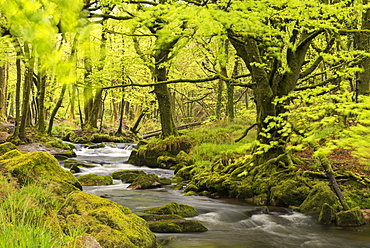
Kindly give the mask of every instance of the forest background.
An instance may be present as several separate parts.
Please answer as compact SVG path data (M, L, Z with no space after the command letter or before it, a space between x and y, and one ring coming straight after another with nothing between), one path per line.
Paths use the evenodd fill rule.
M4 121L14 119L14 131L8 139L17 144L31 140L26 131L30 126L40 134L56 134L78 126L82 129L95 131L112 128L116 135L122 135L129 125L136 134L141 120L141 132L158 128L162 131L162 138L179 135L175 125L200 121L210 122L225 119L229 121L242 120L246 126L244 136L253 128L257 129L254 141L247 144L244 149L251 151L251 164L258 170L271 172L292 167L297 162L295 153L310 147L322 165L325 158L338 148L350 150L352 155L367 168L369 155L369 39L369 5L367 1L294 1L290 0L242 1L234 0L206 1L66 1L17 1L1 0L0 4L1 18L1 46L2 54L0 72L0 118ZM326 171L331 173L329 166Z

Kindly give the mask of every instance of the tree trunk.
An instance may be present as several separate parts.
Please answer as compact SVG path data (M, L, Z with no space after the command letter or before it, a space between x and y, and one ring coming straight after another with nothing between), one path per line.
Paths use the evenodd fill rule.
M370 59L367 57L361 62L360 67L363 71L357 73L356 78L356 95L363 95L369 93L370 81ZM354 43L355 49L357 49L369 53L370 51L370 35L368 32L356 34ZM370 9L368 8L363 12L362 17L361 30L370 30ZM363 0L363 4L368 4L369 0Z
M122 95L120 107L119 124L119 126L117 130L116 135L118 135L118 136L122 135L123 132L122 128L123 130L123 124L124 112L125 108L124 107L125 103L124 98L124 88L122 88Z
M37 96L38 118L37 122L38 126L38 131L41 133L45 133L45 102L46 82L46 77L45 73L41 71L41 73L39 70L39 83L37 89Z
M219 79L217 85L217 94L216 111L216 119L219 120L221 119L222 112L222 108L223 104L222 103L223 87L223 83L224 83L222 79Z
M7 78L6 74L7 70L6 65L4 65L0 67L0 119L1 121L5 121L7 118Z
M29 46L27 42L25 42L24 46L26 57L26 69L24 82L23 93L22 112L20 125L19 136L21 140L26 141L26 128L28 123L30 111L30 102L31 88L33 79L34 63L34 58L32 54L30 53Z
M49 123L47 131L47 134L51 135L52 130L53 126L53 122L57 112L61 106L63 101L65 92L67 87L67 84L63 84L62 89L57 102L50 116Z

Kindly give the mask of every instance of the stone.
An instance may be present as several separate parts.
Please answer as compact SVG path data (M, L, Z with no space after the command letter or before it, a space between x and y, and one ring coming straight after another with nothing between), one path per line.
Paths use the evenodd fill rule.
M86 168L91 168L96 167L96 166L90 163L84 161L80 161L75 159L68 159L64 161L64 167L67 168L71 168L73 166L81 167Z
M6 132L0 132L0 143L5 143L6 141L9 136L10 135Z
M32 182L39 182L41 179L67 183L79 189L83 189L81 185L71 172L65 170L61 167L56 159L50 154L45 152L40 151L31 153L19 154L11 158L6 159L2 161L2 166L6 168L10 172L12 176L16 177L21 185Z
M161 186L160 179L159 177L153 174L146 174L144 175L140 174L140 175L136 177L132 183L130 184L128 188L137 189L144 189L160 187Z
M113 183L113 179L111 176L107 175L102 175L88 174L76 178L83 186L91 186L108 185L112 185Z
M367 222L360 208L358 207L356 207L346 211L342 211L335 214L335 221L336 225L341 226L348 226L346 227L354 226L358 226L366 224Z
M175 214L179 215L183 217L192 217L198 215L198 214L197 210L193 207L185 204L179 204L175 202L173 202L163 206L152 208L146 209L142 212L153 214L163 214L161 215L170 214Z
M208 230L203 224L198 221L192 220L167 220L165 221L161 221L149 222L149 227L151 231L161 233L176 233L195 232L204 232Z
M332 224L335 219L335 211L329 204L325 203L322 207L318 220L319 223L321 224L328 225Z
M53 155L62 155L68 157L74 157L77 155L71 150L66 150L58 148L52 147L50 147L44 144L38 143L32 143L28 144L20 145L18 147L19 150L27 152L34 152L41 151L49 153Z
M88 234L85 233L79 236L78 236L75 242L75 247L82 248L101 248L101 246L94 237Z
M119 170L121 171L116 171L112 173L113 180L114 179L120 179L124 182L128 183L132 183L139 175L143 175L147 174L143 171L139 170Z
M310 215L314 215L319 216L320 212L322 208L325 203L333 207L339 204L339 200L335 194L325 182L320 182L313 187L309 194L304 201L300 206L300 211L305 214Z
M0 155L3 155L8 152L12 150L18 149L17 148L14 144L10 142L8 142L0 144Z

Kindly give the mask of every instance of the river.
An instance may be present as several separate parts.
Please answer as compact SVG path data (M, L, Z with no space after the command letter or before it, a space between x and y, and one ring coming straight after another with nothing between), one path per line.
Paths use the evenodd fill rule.
M176 233L164 234L156 233L159 242L163 243L163 247L179 247L183 248L192 247L217 248L231 247L236 248L294 248L298 247L309 248L370 248L370 229L369 224L360 227L350 228L343 228L332 226L325 226L318 224L316 219L288 209L280 209L276 212L264 214L261 207L234 200L224 199L213 199L201 196L184 196L182 191L173 190L169 187L143 190L131 190L126 187L130 185L114 179L114 184L107 186L84 186L83 191L109 199L131 209L135 213L140 214L143 209L160 206L172 202L188 204L196 208L200 212L198 216L190 218L201 222L210 230L202 233L188 233L180 234ZM130 154L130 150L124 144L120 144L115 147L109 147L93 149L88 149L80 147L76 149L77 159L93 163L96 167L87 169L82 168L80 173L74 175L79 176L90 173L94 174L109 175L116 170L142 170L148 173L153 173L161 177L173 177L173 171L169 170L139 167L126 163Z

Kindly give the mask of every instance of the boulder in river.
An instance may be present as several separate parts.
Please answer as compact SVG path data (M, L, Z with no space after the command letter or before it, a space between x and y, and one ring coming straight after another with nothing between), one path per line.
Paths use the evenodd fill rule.
M113 184L113 180L111 176L107 175L102 175L89 174L78 177L77 176L78 181L84 186L92 186L107 185L111 185Z
M167 221L162 221L148 222L150 230L154 232L165 233L174 233L195 232L204 232L208 230L201 222L193 220L165 220Z
M116 171L112 173L113 180L114 179L118 179L123 180L121 181L128 183L132 183L139 175L143 175L147 174L143 171L141 170L119 170L121 171Z
M156 214L160 214L164 215L169 214L175 214L179 215L183 217L192 217L198 215L198 214L197 210L193 207L185 204L181 204L174 202L162 206L153 208L145 209L144 211L145 213Z
M363 225L367 223L367 221L364 216L360 208L359 207L355 207L346 211L341 211L335 214L335 222L337 226L358 226Z
M157 176L153 174L139 174L129 186L129 188L136 189L144 189L160 187L162 185L160 181L162 180Z
M70 159L72 158L65 160L64 163L64 167L67 168L72 168L74 166L86 168L91 168L96 166L92 164L87 162L74 159Z
M304 201L300 206L300 211L305 214L310 215L314 215L319 216L322 207L325 203L333 207L340 204L339 203L338 199L335 194L325 182L320 182L313 187L309 194Z

